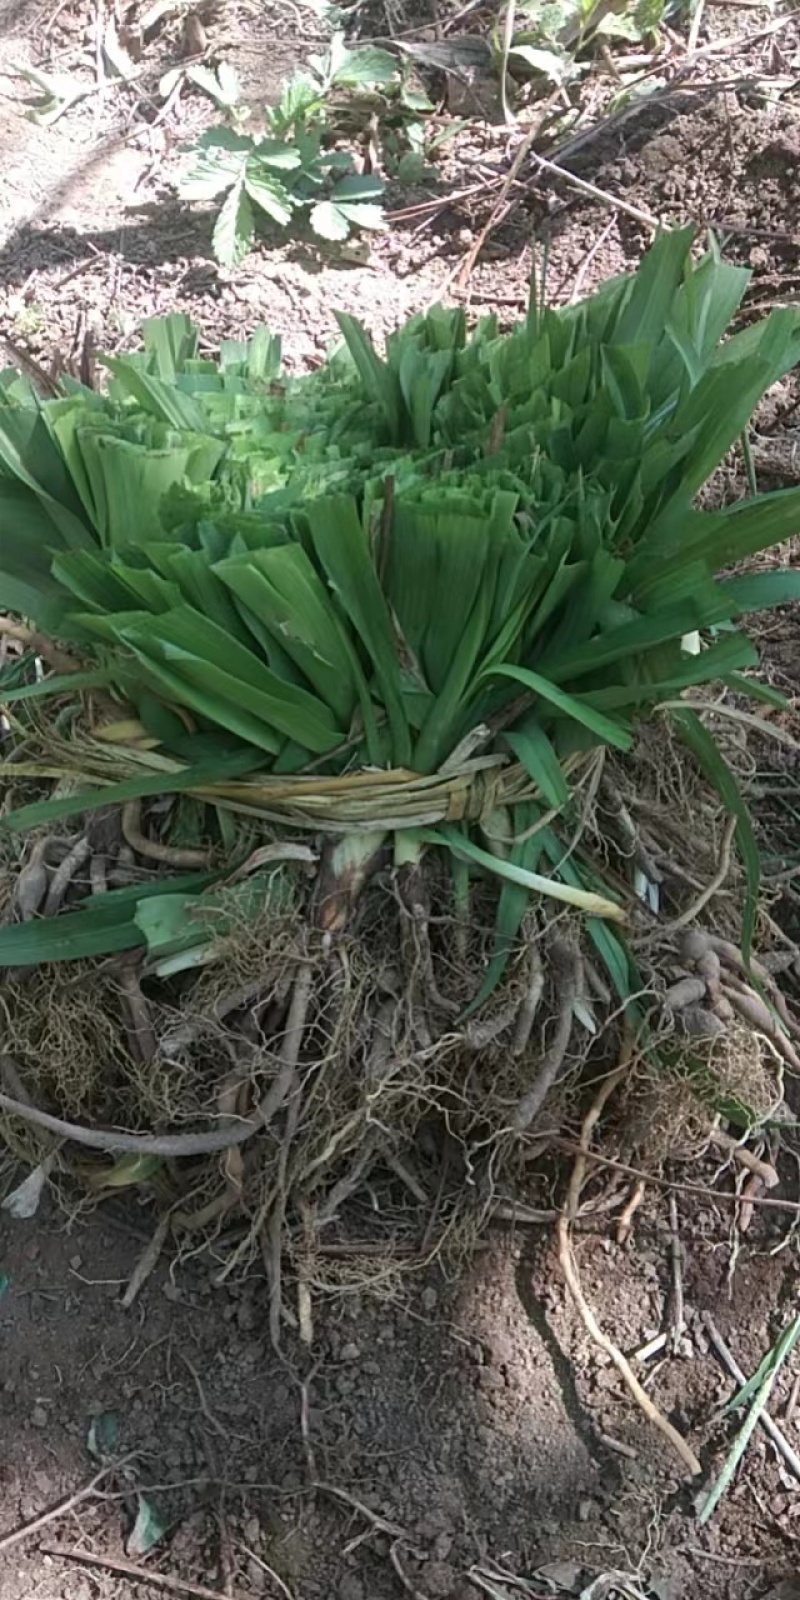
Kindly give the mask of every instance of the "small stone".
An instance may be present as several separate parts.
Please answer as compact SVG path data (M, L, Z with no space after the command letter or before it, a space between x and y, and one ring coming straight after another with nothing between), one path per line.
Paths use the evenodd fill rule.
M259 1543L261 1536L261 1525L259 1519L254 1516L248 1517L243 1526L243 1533L246 1543L252 1547Z
M358 1345L353 1342L348 1342L343 1345L340 1354L340 1360L350 1362L358 1360L360 1355L360 1350Z
M36 1405L33 1409L31 1415L31 1423L35 1428L43 1429L47 1427L49 1422L49 1414L46 1408L42 1405Z
M339 1583L337 1590L338 1600L365 1600L366 1591L361 1580L356 1574L346 1573Z
M171 1280L167 1280L163 1285L162 1290L163 1295L169 1302L174 1303L178 1302L180 1298L180 1292L175 1284Z
M505 1386L503 1377L495 1368L489 1367L481 1368L479 1375L479 1383L481 1388L492 1391L496 1391L501 1389Z
M454 1567L445 1562L439 1561L430 1561L424 1564L421 1574L421 1580L424 1584L426 1593L434 1600L448 1600L454 1591L458 1575Z
M585 1497L580 1500L578 1506L578 1520L582 1522L587 1522L593 1517L596 1511L595 1503L591 1498Z
M78 1253L69 1258L69 1266L74 1271L78 1271L82 1265L82 1258Z
M434 1288L429 1286L424 1289L421 1296L422 1305L424 1310L431 1313L435 1308L438 1302L438 1296L437 1292Z

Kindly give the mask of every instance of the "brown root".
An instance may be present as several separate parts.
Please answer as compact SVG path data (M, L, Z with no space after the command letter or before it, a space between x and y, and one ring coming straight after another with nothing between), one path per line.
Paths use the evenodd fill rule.
M209 963L163 980L129 957L35 971L6 989L7 1021L2 1046L16 1070L0 1086L6 1136L22 1152L56 1138L99 1153L156 1156L172 1233L194 1251L213 1238L219 1280L263 1262L270 1284L270 1332L276 1346L288 1319L313 1325L313 1296L331 1282L362 1281L366 1259L380 1292L393 1292L400 1264L470 1249L486 1219L519 1201L535 1214L542 1210L536 1161L580 1112L587 1075L602 1075L618 1052L622 1007L573 913L542 899L528 909L498 985L478 1010L467 1011L495 956L496 884L476 878L458 904L435 856L391 875L384 841L377 834L372 847L349 868L331 844L318 859L306 844L293 844L296 893L290 910L245 916L212 946ZM637 996L653 1050L669 1068L657 1074L642 1062L617 1091L622 1123L604 1128L614 1154L657 1169L666 1159L695 1159L707 1150L724 1099L736 1095L758 1117L781 1101L780 1070L795 1051L773 977L750 968L736 959L734 905L741 877L729 847L731 826L695 776L675 763L667 741L645 735L633 794L630 773L617 803L600 762L582 793L578 851L601 858L612 882L627 884L632 861L660 887L662 916L633 917L643 992ZM135 868L134 853L170 864L197 865L145 836L138 809L126 808L122 850L112 838L43 841L39 884L31 879L29 916L72 897L72 874L102 855L99 888ZM280 842L256 848L243 870L269 870ZM685 850L687 806L709 825L692 831L691 851ZM683 926L701 907L709 930Z
M522 1132L529 1128L562 1071L573 1028L575 1004L579 994L579 953L577 947L563 938L553 940L550 949L552 972L557 995L556 1025L552 1042L540 1062L534 1081L520 1098L511 1118L511 1125L515 1132Z

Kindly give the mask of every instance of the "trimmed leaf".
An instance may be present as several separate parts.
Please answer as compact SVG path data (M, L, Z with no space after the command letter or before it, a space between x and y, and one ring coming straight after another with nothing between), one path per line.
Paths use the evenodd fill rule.
M141 883L135 889L115 890L93 898L85 909L38 921L0 926L0 965L15 967L37 966L49 962L88 959L142 946L145 941L134 920L137 902L162 889L163 885ZM171 888L188 892L202 889L215 880L211 874L196 874L172 880Z

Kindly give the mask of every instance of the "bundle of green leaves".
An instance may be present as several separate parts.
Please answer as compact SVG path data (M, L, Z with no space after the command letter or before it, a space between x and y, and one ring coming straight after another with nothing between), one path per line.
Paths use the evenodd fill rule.
M710 253L694 262L690 230L662 235L638 269L567 309L546 309L533 299L525 322L504 334L489 317L468 336L463 312L438 309L399 328L380 357L356 321L339 318L345 345L322 368L298 378L281 375L278 342L261 329L248 344L223 343L216 362L199 358L194 327L179 315L145 324L142 354L105 359L111 378L103 395L66 381L63 399L42 402L15 374L3 375L0 411L0 582L4 603L94 659L92 679L121 689L160 752L208 784L245 772L314 775L317 784L370 768L424 776L450 771L477 751L517 765L531 781L504 819L403 831L401 854L437 840L460 858L498 866L514 904L503 925L518 924L527 891L544 887L596 913L598 881L563 854L557 818L570 816L570 764L598 747L629 748L637 719L712 678L737 683L756 655L737 622L743 613L800 595L798 573L716 574L800 528L800 489L759 496L714 511L696 509L695 497L745 426L761 395L800 358L800 316L787 309L725 338L749 276ZM688 707L673 714L732 804L735 790L706 732ZM372 835L397 832L393 807L368 819ZM752 839L741 807L738 834L753 867ZM18 826L43 818L41 806L17 814Z
M335 94L385 90L409 102L414 99L402 84L396 57L373 46L348 48L341 33L335 33L324 56L311 55L306 72L297 73L286 83L276 104L263 108L264 132L256 133L248 125L249 109L241 103L236 75L209 72L205 67L189 69L189 76L226 109L232 125L218 125L204 132L189 150L189 158L177 182L178 193L188 201L221 202L212 237L214 253L223 266L236 267L253 246L259 216L280 229L288 228L299 213L307 216L312 231L328 241L341 242L355 229L382 230L386 226L381 204L385 184L376 176L355 172L352 154L338 146Z

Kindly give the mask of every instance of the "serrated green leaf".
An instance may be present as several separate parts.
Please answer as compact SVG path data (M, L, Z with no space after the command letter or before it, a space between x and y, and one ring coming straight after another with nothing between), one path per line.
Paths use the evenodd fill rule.
M291 220L294 208L287 189L277 180L272 180L261 172L254 163L249 162L245 172L244 185L247 196L268 217L282 227L286 226Z
M333 66L332 81L343 86L352 87L384 87L399 80L400 74L399 64L396 57L377 47L365 46L341 51Z
M382 208L378 205L362 202L337 201L337 208L343 217L354 227L358 227L368 231L386 231L388 224Z
M321 237L332 242L341 242L349 236L350 224L344 212L332 200L322 200L313 206L310 213L311 228Z
M350 174L337 181L332 192L332 197L335 202L346 201L362 201L379 199L384 195L385 185L381 179L373 175L365 174Z
M298 147L281 140L262 138L255 143L251 165L279 171L291 171L299 169L302 165L302 156Z
M212 242L215 255L222 265L234 268L244 259L251 247L254 235L254 223L252 211L245 186L245 179L242 175L234 184L222 206L214 228Z

